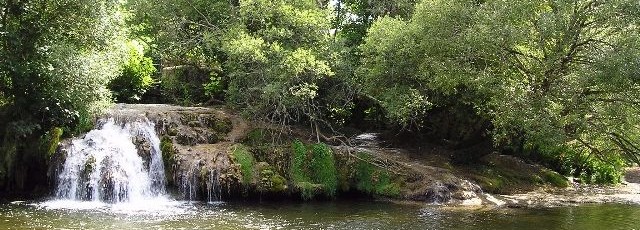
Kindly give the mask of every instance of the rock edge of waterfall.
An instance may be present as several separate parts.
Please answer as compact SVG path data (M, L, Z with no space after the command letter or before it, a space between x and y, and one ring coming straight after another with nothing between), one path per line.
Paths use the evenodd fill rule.
M382 199L407 200L439 204L462 205L487 205L516 207L608 202L640 202L637 198L640 188L633 181L617 187L588 187L572 183L558 184L558 175L543 167L525 162L514 157L492 154L482 159L491 168L451 164L444 154L432 154L436 150L404 149L383 147L376 134L361 134L350 139L351 145L347 146L328 143L332 153L331 162L333 176L316 178L315 174L326 174L325 165L315 166L320 160L314 158L322 148L312 144L317 137L307 129L299 127L288 128L287 135L281 135L281 127L248 121L232 111L224 108L184 107L165 105L144 105L118 104L102 117L112 119L122 125L144 119L153 123L160 142L168 193L178 199L208 201L240 199L330 199L336 196L364 196ZM52 160L49 176L55 182L72 140L64 140ZM147 139L133 135L131 141L137 148L137 153L149 167L152 146ZM298 147L303 145L303 159L297 163L294 159ZM299 162L312 165L294 169Z

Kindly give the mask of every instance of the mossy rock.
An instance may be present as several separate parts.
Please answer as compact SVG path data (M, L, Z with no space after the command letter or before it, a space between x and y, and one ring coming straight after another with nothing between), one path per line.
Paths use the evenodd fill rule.
M198 116L200 115L193 113L180 113L180 120L182 124L187 124L191 122L197 122L199 121Z
M92 155L86 162L83 169L81 173L81 178L88 179L89 177L94 171L96 167L96 160Z
M200 122L196 121L189 121L187 124L188 126L193 128L196 127L200 127Z
M232 122L227 118L219 118L212 114L203 115L205 114L201 115L200 114L199 121L204 125L202 126L213 130L216 132L223 133L229 133L232 129Z
M173 146L173 142L171 138L168 136L163 136L161 140L160 147L160 149L162 153L162 157L165 168L165 171L167 171L166 175L173 175L173 167L176 163L176 157L177 151L175 147ZM171 182L173 181L173 177L169 176L167 176L167 180Z
M232 159L235 163L240 165L240 169L242 176L242 181L243 185L247 186L251 184L253 180L254 174L254 168L255 160L253 156L246 146L239 144L232 147Z
M310 200L314 198L318 195L323 193L322 185L318 184L314 184L309 182L297 182L299 183L295 183L295 190L301 194L302 199L306 200Z
M564 188L568 187L569 184L567 179L563 176L555 172L551 171L544 171L543 174L543 180L548 183L556 187Z
M287 183L286 179L274 171L273 167L268 164L269 163L264 162L260 162L255 165L256 169L259 173L260 177L258 187L258 191L264 192L277 193L284 192L287 188Z
M171 129L170 127L167 131L167 135L172 136L177 136L178 134L178 129L173 127Z

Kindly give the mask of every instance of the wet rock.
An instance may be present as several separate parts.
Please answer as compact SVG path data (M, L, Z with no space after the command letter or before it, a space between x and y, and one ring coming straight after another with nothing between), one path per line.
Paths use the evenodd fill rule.
M434 185L430 186L427 190L425 195L424 196L424 200L430 203L436 203L440 204L445 203L451 200L452 196L450 189L446 186L440 183L435 183Z
M147 170L149 167L149 165L151 161L151 153L152 149L151 144L145 137L141 136L138 136L134 137L133 142L136 147L138 155L143 159L144 166Z

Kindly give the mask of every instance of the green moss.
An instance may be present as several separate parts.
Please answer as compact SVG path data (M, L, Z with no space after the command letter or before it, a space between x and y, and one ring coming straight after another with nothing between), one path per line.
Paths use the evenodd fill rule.
M311 181L307 175L306 169L306 165L308 161L308 152L304 144L300 140L295 140L292 144L292 153L291 160L290 173L291 179L296 183L307 182Z
M333 152L330 147L325 144L321 143L312 146L313 157L310 163L311 177L313 182L322 185L324 190L325 194L331 197L335 196L337 190L338 184L337 172L336 168L335 163Z
M390 197L399 197L400 195L400 185L397 183L392 182L389 172L385 171L378 171L378 178L377 182L374 187L375 189L375 194Z
M295 184L298 191L299 190L300 191L302 199L306 200L310 200L314 198L321 193L321 185L315 184L308 182L299 182Z
M358 162L356 166L355 177L356 185L356 189L359 191L370 194L373 193L374 189L373 180L374 166L365 161L370 160L371 157L368 154L362 153L358 153L358 157L363 160Z
M271 192L276 193L285 191L287 188L286 182L287 183L286 179L274 171L273 167L269 165L265 162L261 162L256 167L260 168L260 183L257 189L262 192Z
M292 150L290 170L290 176L294 183L303 186L297 186L300 190L304 199L309 199L318 194L318 191L329 197L335 196L338 188L338 179L334 156L333 152L329 146L321 143L308 146L298 140L292 141ZM314 192L306 190L312 188ZM315 186L307 186L312 183Z
M477 176L473 176L473 178L482 188L485 192L500 194L505 188L504 189L505 184L503 180L501 178L495 177L490 177L475 175Z
M369 163L372 157L368 154L359 152L358 157L363 160L357 162L355 176L356 188L358 191L373 195L392 197L398 197L400 194L400 184L394 181L389 172L383 169L380 169Z
M272 192L281 192L286 190L287 188L287 182L285 178L282 176L277 174L272 176L271 175L270 179L272 186Z
M173 145L172 139L168 136L163 136L161 140L160 147L161 153L162 151L162 156L165 167L166 168L171 168L171 166L175 163L175 159L176 151Z
M243 184L248 185L252 182L253 178L253 169L255 161L253 156L248 150L246 146L238 144L240 145L235 145L232 153L235 159L236 163L240 164L240 167L243 179Z
M543 177L544 181L556 187L559 187L564 188L568 186L568 180L563 176L557 173L550 171L547 171L543 172Z
M173 175L173 166L176 162L175 161L176 150L173 145L172 139L168 136L163 136L161 140L160 147L161 152L165 170L166 171L165 175L167 175L166 178L169 183L173 183L173 177L169 175Z

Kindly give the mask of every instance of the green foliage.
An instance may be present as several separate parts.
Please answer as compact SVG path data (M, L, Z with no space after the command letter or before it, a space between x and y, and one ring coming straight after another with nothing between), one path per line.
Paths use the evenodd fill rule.
M0 6L3 10L0 25L2 32L0 36L0 103L1 109L0 133L3 149L0 155L4 166L0 167L4 178L0 179L6 183L0 184L1 188L13 188L15 192L26 189L32 189L46 184L46 164L63 132L72 134L91 123L95 115L103 111L111 103L111 95L106 86L109 81L117 76L120 71L119 67L126 57L126 52L122 45L126 38L126 30L123 26L124 18L119 12L122 5L119 1L95 0L62 0L58 1L1 1Z
M105 87L106 83L117 75L124 53L120 44L124 40L123 17L116 13L121 5L116 1L68 1L44 2L28 1L8 1L1 4L3 9L10 9L3 14L0 53L3 58L0 61L0 90L9 101L7 105L13 108L8 122L21 121L38 124L38 135L54 127L76 126L82 113L92 115L105 107L109 101L109 92Z
M240 164L240 168L243 176L242 181L244 185L249 185L253 181L254 175L254 169L253 169L255 162L254 158L250 151L246 147L242 145L235 145L232 153L237 163Z
M144 51L143 46L139 42L134 40L127 43L129 54L128 60L123 65L121 74L109 83L109 88L118 102L134 102L140 100L143 94L151 87L154 82L152 76L156 71L151 58L144 56Z
M273 167L264 162L260 162L262 163L258 163L256 167L260 177L258 186L258 191L262 192L266 192L279 193L284 192L287 188L287 182L285 178L280 175L275 171Z
M313 182L318 184L322 184L325 194L331 197L335 196L338 187L337 170L335 166L335 162L333 152L330 147L325 144L321 143L319 144L315 144L311 146L313 155L313 157L310 163L309 167L312 173Z
M596 157L586 152L581 152L576 149L561 146L553 148L549 147L545 149L538 149L539 152L532 153L543 155L541 156L533 156L542 162L563 174L579 178L582 182L589 183L607 184L608 183L620 183L623 170L625 166L622 156L608 156Z
M209 99L206 95L204 86L210 79L208 70L190 66L179 66L171 69L164 69L161 77L159 86L162 96L167 103L170 103L184 105L193 105L199 103L205 102Z
M423 126L435 112L457 105L473 108L472 115L492 122L492 138L499 147L524 145L533 142L541 150L557 147L567 147L609 163L610 167L595 166L588 171L616 171L619 164L609 158L624 157L629 160L640 161L638 122L640 118L638 107L640 83L636 77L640 63L632 56L640 52L640 37L635 29L640 23L637 13L640 3L628 0L597 2L583 0L561 1L452 1L437 0L420 2L409 20L387 17L381 18L373 24L362 47L362 65L357 72L357 79L362 82L364 92L379 101L390 120L405 126ZM615 175L603 173L610 176L597 176L615 182Z
M380 169L368 162L372 157L365 153L358 153L359 158L362 159L356 165L354 177L357 190L368 194L385 196L390 197L398 197L400 194L400 185L392 180L390 173L386 170Z
M328 64L329 25L327 11L321 9L312 1L297 1L279 0L275 1L245 0L239 3L239 24L234 26L227 34L222 44L223 49L228 56L224 66L229 78L229 86L226 99L232 104L242 108L251 118L268 120L277 123L288 123L319 116L318 105L315 101L320 97L321 83L334 74Z
M42 150L45 154L46 159L51 159L51 157L55 154L64 132L62 128L56 127L54 127L54 128L47 132L42 139Z
M306 166L308 162L308 152L306 148L305 144L298 140L294 140L292 144L292 159L290 172L291 174L290 176L294 183L308 182L310 180L308 176L308 172L306 172Z
M329 146L321 143L308 146L296 139L292 144L292 150L290 171L290 175L292 180L298 189L300 189L302 197L306 200L311 199L322 192L329 197L335 196L337 191L338 183L337 171L333 152Z

